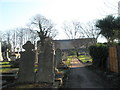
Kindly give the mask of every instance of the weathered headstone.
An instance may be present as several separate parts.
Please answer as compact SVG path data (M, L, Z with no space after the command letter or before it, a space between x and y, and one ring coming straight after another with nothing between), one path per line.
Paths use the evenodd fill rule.
M38 51L36 50L34 50L35 54L35 63L38 63Z
M56 55L56 51L54 49L54 70L55 74L58 72L60 71L57 69L57 62Z
M58 67L58 64L62 62L62 53L61 49L56 49L56 54L55 52L56 56L55 60L56 58L56 64Z
M17 82L20 83L33 83L35 79L34 80L35 76L34 71L34 67L35 63L34 65L35 61L35 54L32 50L34 49L34 45L29 41L27 41L26 44L23 45L23 49L25 49L25 50L22 54L21 52L20 65L18 75L18 77Z
M16 56L15 55L11 55L10 57L11 61L15 61L16 60Z
M6 51L2 53L3 55L3 57L4 61L11 61L11 59L9 57L9 50L7 49Z
M63 60L67 60L68 53L64 52L62 58Z
M11 60L9 57L9 50L7 49L6 53L6 57L8 61L12 61Z
M2 53L1 48L2 48L1 45L1 41L0 43L0 61L3 61Z
M41 49L39 50L41 50L38 57L38 71L36 75L36 82L42 82L53 83L54 81L54 61L53 48L51 40L47 39L46 39L44 43L44 46L41 46Z

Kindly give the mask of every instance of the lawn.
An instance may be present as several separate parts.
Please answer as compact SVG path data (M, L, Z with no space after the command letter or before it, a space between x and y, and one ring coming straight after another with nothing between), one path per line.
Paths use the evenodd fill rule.
M17 68L11 68L11 64L10 66L9 62L0 62L0 73L8 72L12 70L15 70Z
M0 64L9 64L9 62L0 62Z
M9 71L18 69L20 68L11 68L11 64L10 66L9 62L0 62L0 73L10 72ZM35 72L36 71L38 70L36 69L38 66L39 65L35 65Z
M69 66L71 61L73 57L74 56L68 56L67 61L66 59L65 64Z
M12 70L16 70L18 68L2 68L1 70L0 68L0 73L3 73L8 72Z
M7 67L11 67L11 65L0 65L0 69L2 66L2 68Z
M91 57L85 55L82 55L78 56L78 59L82 61L84 63L88 62L92 62L92 61Z

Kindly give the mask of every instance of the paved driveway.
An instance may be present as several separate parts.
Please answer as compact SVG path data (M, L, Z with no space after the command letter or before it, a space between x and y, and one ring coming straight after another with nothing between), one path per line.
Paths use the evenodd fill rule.
M71 63L70 69L70 73L68 77L68 80L66 81L65 88L109 88L112 86L110 85L101 78L95 73L90 70L86 67L84 67L86 66L77 60L79 59L74 58Z

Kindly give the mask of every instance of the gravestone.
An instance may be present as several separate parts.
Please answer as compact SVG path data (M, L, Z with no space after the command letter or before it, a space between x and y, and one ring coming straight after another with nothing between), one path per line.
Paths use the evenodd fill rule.
M1 48L2 48L1 45L1 41L0 43L0 61L3 61L2 53Z
M56 55L56 51L54 49L54 70L55 74L58 72L60 71L57 69L57 62Z
M15 61L16 60L16 56L15 55L11 55L10 57L11 61Z
M56 56L56 52L57 51L53 50L54 60L54 67L58 66L57 65Z
M68 53L64 52L62 58L62 60L67 60Z
M38 63L38 51L36 50L34 50L35 54L35 63Z
M22 46L24 50L25 48L25 51L21 53L20 64L19 69L17 82L20 83L33 83L35 79L34 80L35 76L34 72L35 58L35 54L32 50L34 49L34 45L29 41L27 41L26 44L25 44Z
M6 57L8 61L12 61L11 60L9 57L9 52L11 52L7 49L6 53Z
M4 61L11 61L11 59L9 57L9 50L7 49L6 51L2 53Z
M40 82L53 83L54 81L54 76L55 78L54 73L54 59L53 48L52 44L53 45L50 39L46 38L43 46L40 47L40 49L41 47L40 52L38 56L38 70L36 76L36 82Z
M56 65L57 67L59 63L60 64L62 61L62 53L61 49L56 49L55 55L56 53L56 59L55 57L56 61Z

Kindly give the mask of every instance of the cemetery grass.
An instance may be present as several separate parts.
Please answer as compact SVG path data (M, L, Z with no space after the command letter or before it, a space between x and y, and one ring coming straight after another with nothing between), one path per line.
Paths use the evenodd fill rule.
M18 69L18 68L11 67L10 63L8 62L0 62L0 73L4 73L7 72ZM36 63L35 68L35 72L38 70L36 69L38 66Z
M0 62L0 64L9 64L9 62Z
M67 60L65 62L66 65L69 66L71 61L73 57L74 56L68 56Z
M11 67L11 65L0 65L0 67Z
M17 68L2 68L4 69L0 69L0 73L4 73L8 72L12 70L15 70Z
M91 62L92 64L92 60L91 57L85 55L81 55L77 57L82 63L84 63Z
M17 68L11 68L11 64L10 66L9 62L0 62L0 73L3 73L8 72L12 70L15 70Z
M0 73L7 73L12 71L13 70L19 69L20 68L15 68L11 67L11 66L9 62L0 62ZM51 88L51 85L42 83L43 84L29 84L21 85L15 88L35 88L33 87L38 88L36 87L43 88ZM73 57L74 56L68 56L67 60L65 62L66 65L69 66L71 61ZM66 77L68 73L68 69L60 69L59 71L64 73L65 75ZM35 73L37 70L38 65L36 63L35 65Z

